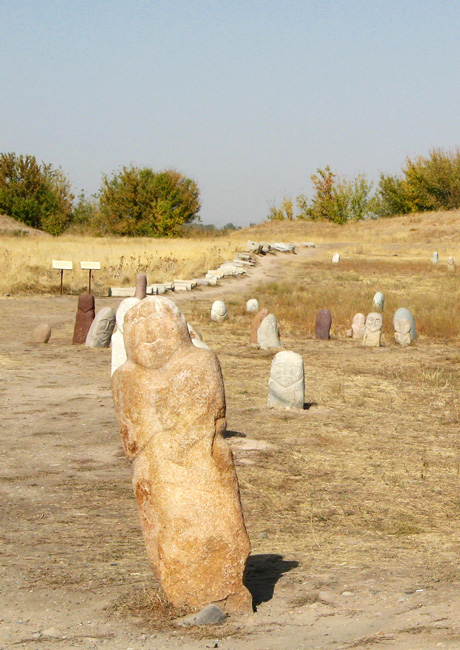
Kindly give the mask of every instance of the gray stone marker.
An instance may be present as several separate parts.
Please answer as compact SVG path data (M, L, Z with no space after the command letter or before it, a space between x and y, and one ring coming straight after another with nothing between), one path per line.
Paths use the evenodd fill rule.
M316 338L326 340L330 338L330 330L332 323L332 316L330 310L326 309L322 309L317 315L315 324L315 328Z
M432 262L433 264L437 264L439 260L439 256L438 252L434 251L432 255Z
M383 310L384 309L385 297L383 293L381 292L376 292L373 298L373 307L377 309Z
M352 339L357 339L362 340L364 334L365 326L365 316L361 313L357 313L353 318L352 322L351 329L347 330L347 336L354 338Z
M115 313L111 307L103 307L96 315L92 323L86 339L85 346L93 348L104 348L109 347L116 320Z
M397 310L394 315L393 322L395 333L394 332L395 341L402 346L406 346L411 344L417 336L415 321L411 312L406 308L402 307Z
M277 349L282 347L279 336L279 328L277 320L274 314L268 314L262 321L258 329L257 334L258 344L260 348L266 350L273 349Z
M376 312L372 312L367 315L365 326L365 329L363 337L363 346L379 347L381 343L381 338L383 322L383 317L381 313Z
M275 355L271 365L269 384L268 406L275 408L292 408L303 409L304 405L305 386L304 373L304 364L301 355L291 351L281 351Z
M455 270L455 262L453 257L449 257L447 262L447 266L448 270L454 272Z
M141 299L134 297L130 297L122 301L119 306L116 313L116 321L117 329L112 336L112 348L111 371L112 375L118 368L126 362L127 358L125 347L123 334L124 328L124 322L125 316L128 310L139 303Z
M41 323L33 329L31 333L30 342L36 344L44 344L48 342L50 338L51 334L51 327L46 323Z
M257 299L249 299L246 304L246 312L253 313L257 312L259 309L259 305Z
M227 309L225 303L222 301L218 300L213 303L211 310L211 320L217 322L222 322L227 319L228 315Z

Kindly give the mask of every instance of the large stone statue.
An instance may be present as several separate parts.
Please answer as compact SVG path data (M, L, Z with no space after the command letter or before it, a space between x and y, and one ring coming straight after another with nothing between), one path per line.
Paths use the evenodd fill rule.
M92 347L97 348L110 346L112 334L115 326L115 312L109 307L103 307L97 314L89 330L85 343L87 347Z
M75 344L84 344L90 328L95 316L95 302L93 294L83 294L79 296L76 318L72 343Z
M381 314L377 312L372 312L367 315L365 325L365 329L363 337L363 346L379 347L381 343L381 338L383 322L383 318Z
M292 408L303 409L304 405L305 384L304 377L304 364L301 355L291 351L281 351L275 355L271 365L269 384L268 406L276 408Z
M410 345L415 339L417 335L415 323L412 313L406 308L400 308L394 313L393 323L395 331L394 336L396 342L403 346Z
M251 549L243 520L238 485L232 454L223 437L226 428L224 384L218 359L212 351L195 347L191 342L185 318L173 302L164 297L152 296L146 298L127 312L124 324L124 338L128 360L114 373L112 381L113 396L125 453L133 462L133 484L148 554L154 573L167 597L174 605L201 607L214 601L230 612L252 612L250 594L243 584L246 561Z
M116 314L116 323L117 329L112 335L112 348L111 371L112 375L120 366L124 364L127 359L123 334L125 317L128 310L139 303L141 299L134 297L130 297L123 300L119 305Z
M315 324L315 331L317 339L324 339L326 340L330 338L330 330L332 322L332 316L330 310L326 309L323 309L318 312Z
M357 313L353 318L351 326L351 329L347 330L346 335L355 339L363 340L363 338L365 327L365 316L361 313Z

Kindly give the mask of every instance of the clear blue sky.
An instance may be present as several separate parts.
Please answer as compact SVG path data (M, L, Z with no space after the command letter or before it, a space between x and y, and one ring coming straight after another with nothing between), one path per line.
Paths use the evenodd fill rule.
M130 163L160 169L174 167L199 182L202 198L203 223L246 225L264 220L270 203L311 190L310 175L326 164L341 175L398 173L406 157L426 153L433 147L450 148L460 144L460 3L456 0L282 0L150 1L132 0L0 0L0 150L33 155L65 170L76 192L94 193L99 188L103 172L109 174Z

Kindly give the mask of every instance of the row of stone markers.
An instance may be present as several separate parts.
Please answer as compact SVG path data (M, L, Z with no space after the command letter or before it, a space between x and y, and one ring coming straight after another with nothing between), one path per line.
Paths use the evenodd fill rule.
M454 258L450 256L450 257L447 258L447 267L449 271L455 271L455 262ZM432 255L432 263L434 264L438 264L439 262L439 254L436 250Z

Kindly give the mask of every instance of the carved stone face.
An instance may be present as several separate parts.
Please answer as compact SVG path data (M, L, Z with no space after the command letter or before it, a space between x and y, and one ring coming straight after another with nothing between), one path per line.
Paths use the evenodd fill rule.
M227 313L227 309L225 303L222 301L215 301L212 306L212 311L221 316L223 316Z
M158 368L164 365L180 345L187 344L192 345L185 318L173 302L166 298L152 296L145 299L128 311L124 323L124 340L128 359L140 365L151 368Z
M283 387L287 388L293 385L303 378L303 367L301 363L294 362L281 358L277 359L275 357L271 367L271 378Z
M363 329L365 325L365 318L364 314L360 313L358 313L353 317L352 324L352 328L361 329Z
M78 309L84 312L88 312L94 310L95 302L94 296L91 294L83 294L79 296L78 303Z
M113 310L107 307L107 313L103 315L100 319L98 323L96 335L98 340L105 346L109 343L114 327L114 315Z
M365 324L366 329L372 332L376 332L382 329L383 323L383 319L381 314L374 312L368 314Z
M398 319L394 321L395 333L395 340L402 345L409 345L412 339L411 334L411 324L409 320L405 319Z

